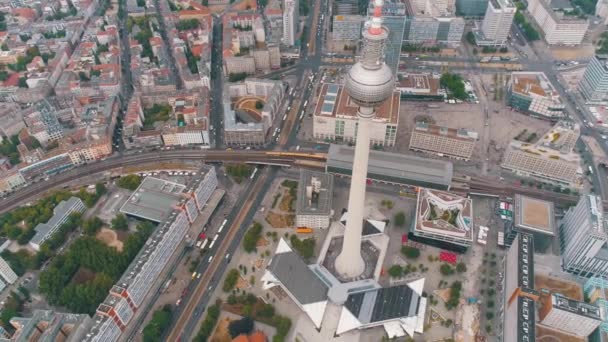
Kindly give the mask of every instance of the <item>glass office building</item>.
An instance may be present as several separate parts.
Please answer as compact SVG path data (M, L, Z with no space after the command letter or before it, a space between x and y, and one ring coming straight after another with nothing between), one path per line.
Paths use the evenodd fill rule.
M488 6L489 0L456 0L456 10L457 15L468 17L482 17L484 16Z

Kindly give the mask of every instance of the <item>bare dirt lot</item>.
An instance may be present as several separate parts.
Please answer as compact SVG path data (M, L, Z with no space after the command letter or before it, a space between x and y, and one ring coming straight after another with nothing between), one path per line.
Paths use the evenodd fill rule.
M113 230L104 227L96 234L96 238L111 247L115 247L120 253L123 249L123 243L119 237L119 233Z
M555 59L560 60L571 60L586 59L590 58L594 55L595 51L595 47L591 44L585 44L575 47L554 47L550 49L552 54Z
M536 341L539 342L582 342L587 340L585 339L576 337L571 335L558 332L552 329L547 328L537 325L536 328Z
M547 276L540 274L535 274L535 287L538 289L545 289L553 293L560 293L566 296L575 300L582 301L583 299L581 287L576 283L569 281Z
M230 342L231 340L230 333L229 335L228 327L231 321L231 319L227 317L224 317L219 321L214 333L211 339L209 340L212 342Z

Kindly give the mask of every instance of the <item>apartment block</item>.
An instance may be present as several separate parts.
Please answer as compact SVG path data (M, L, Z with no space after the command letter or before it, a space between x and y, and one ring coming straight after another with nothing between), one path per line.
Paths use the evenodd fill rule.
M0 340L5 341L17 342L34 341L53 341L78 342L83 340L87 331L93 323L92 318L87 314L61 313L49 310L34 310L32 317L14 317L10 319L10 323L16 331L10 336Z
M53 210L53 215L47 223L39 223L35 228L36 233L29 243L34 250L39 251L41 245L55 233L68 219L72 213L81 213L85 211L85 205L78 197L72 197L67 200L61 201Z
M6 171L0 173L0 194L4 194L12 192L16 189L26 184L26 181L22 175L19 171L13 168L13 169Z
M406 17L404 34L403 39L404 43L411 44L444 44L451 47L456 47L460 45L464 31L465 25L464 19L460 17L446 16L438 16L434 17L426 16L414 16L410 17Z
M358 107L344 90L342 85L334 84L323 84L320 91L319 101L318 101L313 114L313 135L315 139L323 141L327 140L349 142L355 142L358 117L357 115ZM388 99L376 108L376 117L371 121L370 143L383 146L394 146L396 140L400 103L400 91L395 91L392 97Z
M577 16L569 15L562 11L555 11L552 7L552 2L549 0L529 0L527 10L536 22L538 27L542 30L545 41L551 45L577 45L581 44L589 25L589 19L582 19Z
M182 127L167 127L162 130L162 137L164 145L169 146L199 145L208 148L210 147L210 141L209 132L205 125L190 125Z
M507 104L517 110L528 114L532 116L554 121L564 117L564 110L565 106L559 94L543 72L513 72L509 81L507 93Z
M467 161L471 159L475 144L478 138L478 133L464 129L456 129L429 124L425 122L417 122L412 133L409 146L410 150L419 151Z
M606 223L604 220L602 201L600 197L595 195L584 195L579 200L576 206L568 209L564 216L561 226L560 244L562 251L562 266L564 270L582 277L604 276L608 277L608 237Z
M605 55L595 55L588 64L579 85L579 89L585 98L589 103L600 103L608 101L608 55L604 54Z

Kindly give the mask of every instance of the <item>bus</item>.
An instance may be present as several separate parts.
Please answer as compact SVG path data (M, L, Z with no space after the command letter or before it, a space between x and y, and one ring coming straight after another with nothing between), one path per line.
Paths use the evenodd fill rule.
M253 179L255 176L257 172L258 168L256 167L252 173L250 177L250 179Z
M205 250L204 249L208 243L209 241L210 240L206 239L202 242L202 245L200 247L201 250Z

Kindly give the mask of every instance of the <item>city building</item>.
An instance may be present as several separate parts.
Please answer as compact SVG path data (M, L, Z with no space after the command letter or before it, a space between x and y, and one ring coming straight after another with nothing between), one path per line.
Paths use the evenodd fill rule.
M481 30L475 32L476 45L483 46L502 46L506 45L508 36L511 31L511 26L517 9L511 1L512 0L490 0L481 26Z
M170 215L175 205L181 201L182 193L186 187L184 185L154 177L149 176L144 178L142 182L120 209L120 212L129 216L135 217L155 222L162 222Z
M134 259L118 281L110 290L105 300L99 305L93 318L93 324L80 341L85 342L113 342L118 341L127 325L133 320L136 314L145 314L142 310L148 299L147 295L153 291L158 291L162 285L158 280L162 272L169 264L189 229L201 210L208 205L203 200L209 199L216 189L217 181L214 167L204 167L183 189L180 201L159 225L148 239L142 250ZM207 222L200 222L201 226ZM208 209L214 211L214 207Z
M514 198L514 226L517 231L525 231L529 233L538 233L544 235L555 236L555 215L553 202L538 199L526 196L517 193Z
M5 258L0 257L0 275L4 281L6 283L10 284L14 284L18 279L18 277L7 262L3 259Z
M409 231L416 237L423 238L424 240L434 240L446 246L453 245L467 248L472 245L474 237L472 205L472 200L448 192L423 188L419 188L416 209L415 219L412 224L412 229Z
M184 127L174 126L170 126L162 130L162 138L165 146L171 146L200 145L209 148L211 143L208 129L207 129L206 125L189 125Z
M0 194L6 194L12 192L16 189L26 184L26 181L21 173L15 168L0 173Z
M588 103L603 103L608 101L608 55L595 55L588 64L579 85L579 89Z
M507 342L532 342L536 341L535 337L536 321L536 302L539 298L539 293L534 289L535 285L534 266L534 239L531 234L523 233L519 233L513 243L509 248L504 262L505 268L504 277L501 284L504 289L504 296L502 300L504 307L502 337L502 341Z
M370 151L369 164L367 178L374 181L402 186L423 187L445 190L449 189L452 181L453 173L453 164L448 161L418 157L404 154L375 151ZM354 148L342 145L331 144L327 155L326 172L334 174L338 176L350 176L352 172L353 159L354 155Z
M456 8L456 14L461 16L470 17L482 17L485 15L489 2L488 0L456 0L455 4Z
M362 27L364 20L363 16L357 15L336 15L333 17L332 28L332 39L342 41L358 41L361 37Z
M456 129L429 124L425 122L417 122L412 132L410 142L409 149L411 150L434 154L441 156L468 161L471 157L474 149L475 143L478 138L478 133L464 129Z
M594 195L584 195L579 200L576 206L569 208L565 214L560 227L560 245L562 252L562 266L564 270L582 277L603 276L608 277L608 235L606 231L606 223L604 220L602 202L601 197Z
M529 72L513 72L509 81L507 93L507 104L514 109L539 118L551 120L557 120L564 117L564 110L565 106L561 99L559 94L543 72Z
M55 233L59 230L59 229L68 219L72 213L81 213L85 211L85 205L78 197L71 197L67 200L61 201L53 210L53 215L47 223L39 223L34 229L36 233L29 242L29 244L34 250L39 251L41 245Z
M410 45L429 44L434 45L441 44L450 47L459 47L464 33L465 23L464 19L460 17L448 16L440 16L416 15L406 17L404 34L403 38L403 42Z
M509 145L504 155L501 167L523 177L531 177L541 181L565 188L579 189L581 185L582 169L580 165L580 155L573 150L580 134L580 127L576 124L569 122L559 121L535 143L530 143L514 140Z
M600 308L595 305L567 298L559 293L552 293L551 296L542 296L542 305L539 311L539 324L572 335L586 338L603 322L600 313Z
M297 196L295 224L298 227L318 228L323 229L328 228L330 223L330 219L332 215L333 177L331 174L318 172L302 169L300 175Z
M94 322L88 314L59 313L49 310L34 310L32 317L14 317L10 319L10 323L15 330L11 337L6 339L0 339L0 341L22 342L31 341L53 341L76 342L82 341L88 329Z
M352 15L359 14L359 4L357 0L335 0L332 4L332 13L335 15Z
M294 46L296 43L296 37L298 32L299 24L299 0L283 0L283 44L290 46Z
M433 74L425 73L399 73L396 87L401 93L401 97L403 100L436 101L443 101L447 94L446 94L445 90L440 87L440 74L431 73Z
M557 11L552 8L552 2L549 0L529 0L527 10L536 22L537 26L542 30L545 41L550 45L577 45L581 44L589 26L589 20L585 18L580 18L579 15L573 15L566 11L561 10Z
M336 84L323 84L320 91L320 95L313 114L313 137L320 141L337 141L355 143L356 137L359 120L357 113L358 109L356 104L345 90L344 86ZM400 95L399 91L393 91L392 96L385 100L376 108L374 120L369 122L370 134L370 143L374 145L387 146L395 146L400 106Z
M283 99L285 90L282 81L269 80L254 78L248 78L244 81L239 83L231 83L225 84L223 93L224 137L224 142L228 145L262 145L265 143L268 130L272 127L272 122L279 112ZM262 104L261 110L258 104Z
M608 335L608 278L601 276L593 276L586 281L583 288L585 297L589 299L589 303L593 304L599 307L602 320L598 330L597 335L605 337L601 341L603 342ZM590 341L597 341L595 340L590 338Z

